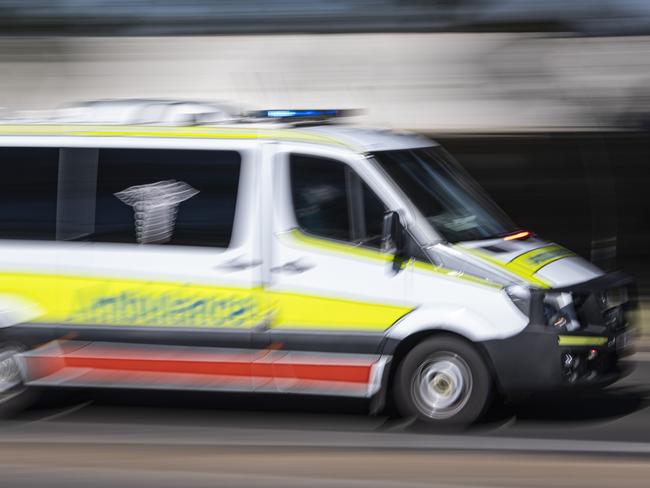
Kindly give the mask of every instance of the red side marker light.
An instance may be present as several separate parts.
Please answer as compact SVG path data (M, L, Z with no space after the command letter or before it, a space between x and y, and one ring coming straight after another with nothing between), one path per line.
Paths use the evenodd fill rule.
M534 234L532 232L528 231L520 231L513 234L508 235L502 238L506 241L514 240L525 239L533 236Z

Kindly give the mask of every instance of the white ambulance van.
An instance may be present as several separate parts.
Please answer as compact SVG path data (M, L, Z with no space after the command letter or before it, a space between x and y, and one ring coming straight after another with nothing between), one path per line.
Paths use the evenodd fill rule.
M177 127L152 126L0 125L0 370L0 401L7 405L37 386L145 388L330 395L368 398L377 408L390 399L402 414L435 424L470 423L483 413L493 395L606 385L620 377L619 359L629 348L629 327L625 316L630 280L622 274L606 274L570 251L515 226L441 146L424 137L331 124L326 118L337 111L269 111L228 125Z

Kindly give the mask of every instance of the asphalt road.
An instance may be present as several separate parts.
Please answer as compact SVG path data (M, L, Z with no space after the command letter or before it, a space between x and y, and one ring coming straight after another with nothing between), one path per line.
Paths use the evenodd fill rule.
M570 397L532 398L492 409L481 423L461 431L431 431L399 419L367 415L367 402L333 399L248 395L229 395L117 391L74 391L62 397L48 396L33 407L0 424L0 486L14 487L59 486L98 487L281 486L351 486L355 487L414 486L468 487L481 486L572 486L607 487L648 486L650 464L650 354L642 353L633 374L602 392Z

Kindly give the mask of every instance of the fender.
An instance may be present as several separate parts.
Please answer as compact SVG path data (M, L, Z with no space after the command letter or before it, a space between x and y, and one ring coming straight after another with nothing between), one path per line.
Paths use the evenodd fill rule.
M443 330L455 333L473 342L477 342L494 339L500 339L512 336L522 331L528 323L528 319L513 305L509 304L501 310L498 317L488 317L484 314L480 314L469 307L457 304L441 303L430 303L416 309L404 316L386 331L386 339L391 342L399 342L416 333L432 330Z

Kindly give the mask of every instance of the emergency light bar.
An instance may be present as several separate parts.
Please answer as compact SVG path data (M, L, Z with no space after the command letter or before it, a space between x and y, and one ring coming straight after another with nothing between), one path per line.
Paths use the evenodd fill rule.
M290 120L302 119L306 120L311 119L315 119L319 120L356 115L358 112L354 110L328 109L274 109L272 110L264 110L251 112L247 114L250 118L265 119L292 119Z

